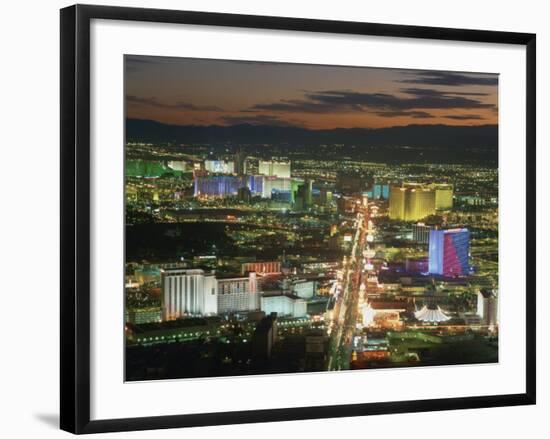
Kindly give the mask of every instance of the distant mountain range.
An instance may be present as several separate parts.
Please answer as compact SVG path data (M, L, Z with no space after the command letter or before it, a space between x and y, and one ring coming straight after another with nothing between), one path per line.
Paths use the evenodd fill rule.
M126 141L192 143L226 143L256 144L277 143L298 144L311 146L323 144L340 144L370 147L399 147L432 148L445 151L460 149L480 149L490 154L498 151L498 125L464 126L438 125L412 125L373 129L367 128L340 128L325 130L314 130L297 127L243 124L227 126L212 125L208 126L186 125L170 125L151 120L126 119Z

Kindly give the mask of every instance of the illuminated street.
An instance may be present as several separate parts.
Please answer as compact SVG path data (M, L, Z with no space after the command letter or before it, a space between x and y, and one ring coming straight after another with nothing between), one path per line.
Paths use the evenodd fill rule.
M342 280L338 288L342 291L336 300L335 311L331 324L331 333L328 366L328 370L335 370L348 369L353 339L358 321L359 313L359 292L361 283L363 279L363 252L365 248L366 240L365 224L368 220L368 215L364 209L357 213L355 224L356 230L353 240L351 253L343 265Z

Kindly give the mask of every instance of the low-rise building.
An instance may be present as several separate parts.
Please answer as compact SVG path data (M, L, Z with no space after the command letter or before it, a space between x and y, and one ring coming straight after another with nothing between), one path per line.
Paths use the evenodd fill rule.
M261 310L267 314L273 313L277 313L277 315L282 316L302 317L307 315L307 301L293 294L285 294L282 292L271 292L269 293L264 293L261 298Z

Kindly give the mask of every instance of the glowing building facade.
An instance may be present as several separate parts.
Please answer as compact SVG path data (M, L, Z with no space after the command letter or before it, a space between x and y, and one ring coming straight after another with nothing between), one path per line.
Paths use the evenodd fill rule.
M421 188L411 188L407 193L405 204L405 220L410 221L414 221L435 213L435 192L429 188L419 187Z
M230 161L220 160L205 160L204 164L205 166L205 170L211 173L230 174L234 174L234 162Z
M260 310L260 294L258 290L258 284L257 277L255 272L249 272L248 276L235 278L223 278L217 280L218 294L218 313L222 314Z
M266 313L266 315L273 313L277 313L278 316L290 316L296 318L307 316L307 301L294 295L282 294L267 294L261 297L261 310Z
M453 205L453 186L450 184L434 184L430 186L435 190L435 208L439 210L448 210L452 209Z
M161 297L162 321L172 320L189 315L210 315L217 314L217 285L215 276L212 274L206 274L202 269L169 269L165 270L161 270Z
M470 231L464 228L459 229L441 230L430 230L429 241L429 273L451 277L462 276L469 274L469 250Z
M264 176L260 175L248 175L244 177L246 180L246 184L247 186L250 190L252 195L256 196L260 196L263 194L264 180Z
M263 182L262 193L263 198L272 198L272 192L275 191L281 192L284 191L288 191L292 192L292 179L288 178L276 177L266 177Z
M281 273L281 261L267 261L265 262L255 262L243 263L241 266L241 270L243 274L250 272L255 272L262 275L267 274Z
M274 193L284 193L287 198L290 194L290 202L294 202L294 193L293 189L300 181L291 178L271 177L267 177L263 175L244 175L240 176L234 175L205 175L198 173L194 178L194 197L220 197L237 196L239 189L246 187L250 190L251 196L261 196L262 198L271 199Z
M374 183L371 188L367 191L369 197L376 200L383 199L387 200L389 197L390 192L390 188L389 184L386 184Z
M390 191L389 214L390 219L401 219L401 220L405 218L405 208L406 188L398 186L391 186Z
M409 183L402 186L392 186L390 189L389 215L391 219L406 221L415 221L426 217L427 216L435 214L435 191L432 187Z
M301 279L294 279L291 284L292 293L298 297L304 299L312 299L315 295L317 288L317 283L315 280Z
M236 196L240 187L242 187L243 183L240 177L229 175L210 175L206 176L196 176L194 182L194 197L215 197Z
M258 173L267 176L274 176L282 178L290 178L291 174L291 162L266 161L260 161L259 166Z

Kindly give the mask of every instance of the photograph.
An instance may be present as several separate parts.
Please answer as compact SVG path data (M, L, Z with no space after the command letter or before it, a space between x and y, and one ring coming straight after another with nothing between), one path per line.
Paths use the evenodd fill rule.
M550 90L541 79L550 76L550 25L541 2L466 1L453 9L438 1L321 2L225 0L49 2L6 2L3 24L3 109L2 240L5 301L1 398L5 413L0 426L0 438L57 439L68 435L108 435L101 438L208 439L292 439L304 436L354 434L383 439L399 435L419 439L438 432L447 439L516 439L529 430L546 431L550 404L550 379L543 380L550 337L550 319L545 317L544 268L549 265L550 163L548 117Z
M286 373L356 371L366 369L467 365L499 362L499 221L498 112L499 74L490 72L466 72L152 56L124 55L125 140L124 149L125 257L124 290L111 293L124 295L125 381L221 377Z

